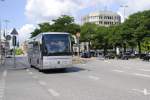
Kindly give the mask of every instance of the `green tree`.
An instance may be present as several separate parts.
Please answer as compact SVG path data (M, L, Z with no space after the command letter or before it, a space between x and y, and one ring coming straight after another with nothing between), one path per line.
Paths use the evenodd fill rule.
M97 25L93 23L86 23L82 26L81 27L81 36L80 40L83 42L89 42L89 48L93 49L91 48L95 47L95 42L94 44L95 40L95 36L97 28ZM91 44L93 45L90 45Z
M146 11L140 12L130 15L129 18L125 21L124 26L125 27L127 27L123 32L127 34L126 36L128 36L127 38L131 40L130 38L131 38L136 41L137 44L139 49L139 53L141 53L141 43L144 42L144 39L146 35L150 34L150 22L149 24L150 18L150 10ZM132 35L133 37L128 37ZM129 35L130 33L131 35ZM125 32L126 31L128 32Z
M44 23L38 24L38 28L37 28L31 33L31 37L33 37L37 35L42 32L67 32L73 34L77 34L75 33L80 32L80 26L74 22L74 18L66 15L62 15L62 16L54 20L52 20L52 23L54 24L46 23L48 22Z
M23 53L22 49L18 48L17 48L15 52L17 54L15 55L19 55L23 54Z

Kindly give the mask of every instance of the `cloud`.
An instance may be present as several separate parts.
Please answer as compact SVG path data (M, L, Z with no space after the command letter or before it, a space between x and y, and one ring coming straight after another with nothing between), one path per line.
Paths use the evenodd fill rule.
M66 14L74 16L77 18L78 15L82 16L82 12L80 15L80 10L88 11L85 9L90 7L93 8L91 9L96 8L100 10L103 10L106 5L109 10L114 10L113 8L113 7L117 7L115 10L117 12L122 16L123 16L123 8L120 7L120 5L128 5L128 7L126 10L126 16L128 16L130 14L134 13L138 11L147 10L145 9L150 9L150 1L148 0L128 0L27 0L27 1L25 9L25 14L29 20L30 20L37 23L45 21L51 21L51 20L56 18L62 15L62 14Z
M31 34L30 36L31 31L32 33L36 27L32 24L26 24L24 25L18 30L19 36L18 35L19 39L20 44L21 43L25 41L30 38Z
M40 21L45 21L50 20L59 16L63 14L66 14L73 15L76 11L82 7L81 4L80 0L27 0L27 3L25 9L25 15L31 20L39 22Z
M141 11L146 10L150 10L150 1L148 0L137 0L139 1L135 0L132 0L132 3L131 0L126 0L126 3L123 5L127 5L129 7L125 8L125 17L129 16L131 14ZM122 13L124 13L123 9L124 10L123 8L119 8L118 11L118 12L124 16L124 14Z

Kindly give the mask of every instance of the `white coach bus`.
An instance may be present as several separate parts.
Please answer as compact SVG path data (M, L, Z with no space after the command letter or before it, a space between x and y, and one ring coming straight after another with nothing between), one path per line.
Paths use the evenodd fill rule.
M71 42L70 35L69 33L55 32L45 32L40 34L35 37L33 37L30 41L29 39L28 46L28 60L31 67L35 67L39 69L39 71L48 70L46 69L62 68L71 67L72 65L72 53Z

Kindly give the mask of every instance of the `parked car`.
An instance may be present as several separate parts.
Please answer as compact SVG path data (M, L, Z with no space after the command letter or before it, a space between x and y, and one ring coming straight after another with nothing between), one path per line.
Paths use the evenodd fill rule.
M81 55L82 58L90 58L91 56L89 52L82 52Z
M144 56L143 59L143 60L148 61L150 60L150 54L148 54Z
M107 53L109 54L105 55L105 59L114 59L115 57L115 55L111 53Z

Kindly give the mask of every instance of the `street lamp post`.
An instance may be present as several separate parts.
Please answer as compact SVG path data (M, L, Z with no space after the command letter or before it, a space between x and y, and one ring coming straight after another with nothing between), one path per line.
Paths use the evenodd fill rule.
M126 12L125 11L128 6L129 5L123 5L119 6L122 7L124 11L123 12L123 16L125 22L125 14Z
M128 6L129 5L121 5L120 7L124 8L123 9L123 14L124 22L126 18L125 19L126 14L125 16L126 12L125 11ZM126 51L126 40L123 45L124 49L124 54Z
M2 44L1 41L2 43L1 38L1 25L2 27L1 22L1 18L0 21L0 62L2 65Z
M17 37L18 33L16 29L14 28L11 33L12 37L12 42L14 49L13 47L14 55L14 67L16 67L16 61L15 52L16 50L15 49L17 42Z
M2 65L2 43L1 36L2 34L1 33L2 29L1 18L0 21L0 62ZM5 0L0 0L0 1L4 1Z
M78 56L80 56L80 33L78 31L76 34L77 40L78 52Z
M5 38L8 34L8 23L11 21L7 20L4 20L5 24L5 30L4 28L5 34L4 32L5 36Z
M4 20L5 24L4 33L5 43L6 41L5 45L6 43L5 48L5 56L6 58L8 53L9 47L9 40L7 40L8 34L8 24L10 21L6 19Z

